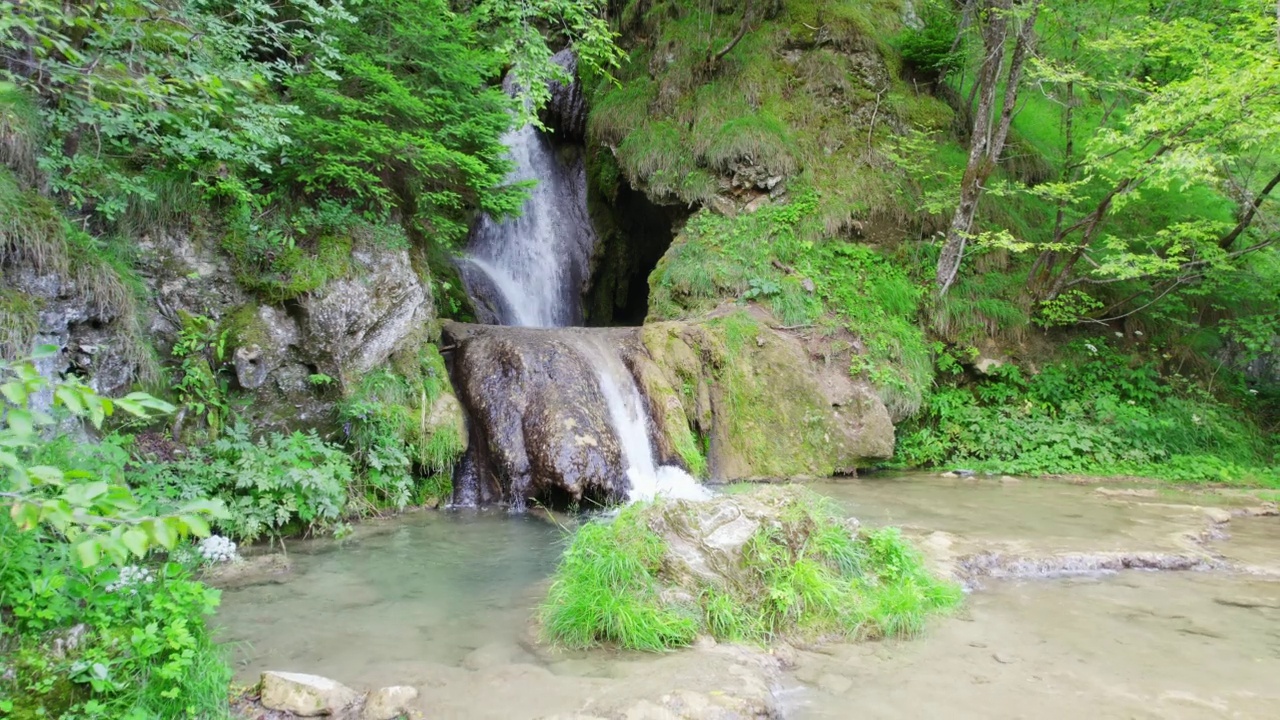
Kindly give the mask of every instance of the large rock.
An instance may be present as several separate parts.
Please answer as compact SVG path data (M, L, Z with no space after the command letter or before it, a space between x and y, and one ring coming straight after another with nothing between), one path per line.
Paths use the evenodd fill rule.
M580 84L577 79L577 58L572 50L567 48L554 54L550 60L565 69L571 80L568 85L554 80L549 85L551 98L541 112L541 118L544 123L555 130L559 140L581 140L585 135L587 120L587 104Z
M894 445L894 426L885 405L870 388L851 380L845 364L816 361L796 337L771 327L765 317L740 312L692 322L657 322L640 328L645 353L631 359L650 404L652 415L662 431L664 460L689 462L689 447L707 446L710 477L719 482L746 480L826 476L850 473L874 460L891 457Z
M297 673L267 671L261 675L260 702L267 709L287 712L304 717L325 716L341 713L359 701L360 694L336 681L319 676Z
M300 299L300 324L302 348L321 372L348 382L383 363L410 338L418 336L426 324L435 317L431 293L413 268L406 250L396 250L359 244L352 252L352 262L356 269L350 276L330 281L319 290Z
M587 500L603 502L623 499L628 489L619 441L611 425L605 399L584 342L585 329L545 330L446 324L444 337L456 344L454 371L456 389L472 420L474 457L468 465L473 476L458 483L455 502L476 503L504 502L521 509L529 499L561 506Z

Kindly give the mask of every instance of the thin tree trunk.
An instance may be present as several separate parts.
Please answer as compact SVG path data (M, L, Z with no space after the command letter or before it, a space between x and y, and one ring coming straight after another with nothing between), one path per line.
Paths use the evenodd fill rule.
M1008 20L1007 13L1011 0L987 0L986 7L981 10L987 12L986 25L983 30L984 59L975 82L978 99L970 140L970 152L961 184L959 202L949 227L936 269L936 280L939 295L944 295L956 279L981 194L982 183L989 175L989 154L998 84L1004 65Z
M752 0L745 0L741 24L737 33L727 45L726 45L709 60L708 66L713 72L719 63L743 38L748 30L752 14Z
M995 120L997 90L1004 68L1005 49L1009 35L1012 0L987 0L988 18L983 34L986 53L977 81L981 87L966 170L961 182L960 198L939 257L936 274L939 296L945 295L957 277L985 183L995 169L1008 137L1015 112L1023 69L1035 46L1035 24L1042 0L1033 0L1019 31L1009 64L1004 96L997 126Z

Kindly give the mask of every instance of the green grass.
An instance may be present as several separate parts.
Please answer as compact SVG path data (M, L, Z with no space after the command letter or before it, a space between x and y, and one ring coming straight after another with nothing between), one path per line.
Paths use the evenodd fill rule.
M627 506L613 521L598 520L579 528L563 557L540 615L548 638L571 647L590 647L603 644L650 651L685 645L702 632L724 641L763 643L790 637L812 638L834 636L859 638L910 637L922 632L929 617L956 607L963 597L958 586L932 577L918 552L894 529L850 532L836 506L808 491L793 489L773 493L779 500L776 522L763 526L744 548L742 581L721 584L671 577L664 562L665 543L649 526L651 517L682 510L649 504Z
M645 526L638 506L630 506L611 522L591 522L578 529L565 553L541 612L542 622L547 636L566 646L584 648L606 643L637 650L658 651L691 643L700 626L692 607L672 607L662 600L657 576L665 549L662 539Z

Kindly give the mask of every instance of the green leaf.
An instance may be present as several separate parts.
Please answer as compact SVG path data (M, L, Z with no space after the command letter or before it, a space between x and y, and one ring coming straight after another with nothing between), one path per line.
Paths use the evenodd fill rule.
M25 532L34 529L39 520L40 514L40 506L31 503L16 501L10 511L11 518L17 527Z
M73 415L80 416L84 414L85 410L84 404L79 393L67 386L59 386L55 391L55 398L61 402Z
M149 544L147 533L139 528L130 528L122 534L121 541L127 549L139 558L145 557Z
M36 347L30 358L37 360L50 358L57 355L59 351L59 346L52 344L47 344Z
M96 537L88 537L75 544L74 548L77 557L82 567L89 568L96 566L101 558L101 549L99 541Z
M184 515L180 517L187 526L192 535L199 537L208 537L211 533L211 529L209 523L202 517L198 515Z
M20 407L26 407L27 401L27 394L25 386L21 383L15 382L8 382L0 386L0 393L13 404Z
M146 521L141 526L155 543L167 549L171 549L177 544L178 536L174 527L174 518L159 518Z
M28 437L34 434L33 418L30 412L24 408L11 408L6 415L6 419L10 430L20 437Z
M34 481L36 485L45 485L57 487L64 485L64 473L58 468L50 466L35 466L27 468L27 475Z

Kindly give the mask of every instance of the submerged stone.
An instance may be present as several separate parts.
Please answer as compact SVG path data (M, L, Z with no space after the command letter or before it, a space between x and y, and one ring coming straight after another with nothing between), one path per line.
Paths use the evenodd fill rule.
M393 686L382 688L374 691L369 694L360 716L361 720L394 720L407 712L409 704L416 700L419 694L416 688L406 686Z

